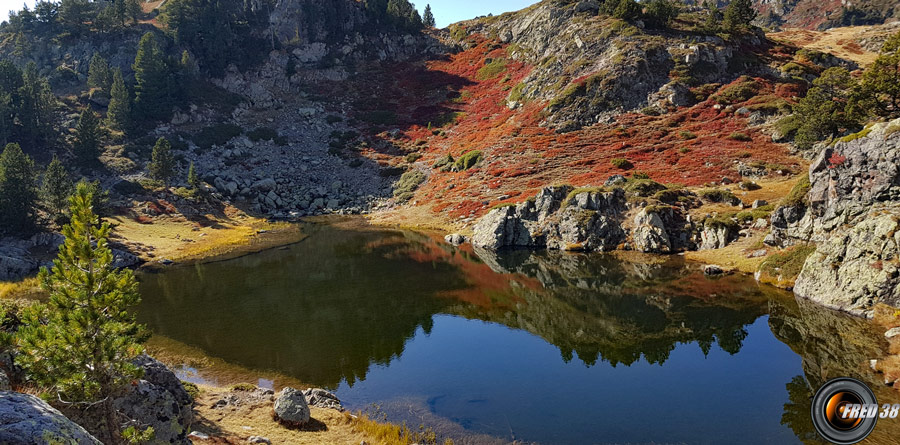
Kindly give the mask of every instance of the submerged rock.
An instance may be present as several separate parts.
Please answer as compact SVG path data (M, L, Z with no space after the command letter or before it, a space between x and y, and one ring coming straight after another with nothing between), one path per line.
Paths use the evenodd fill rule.
M0 444L42 445L51 443L87 445L102 445L100 441L89 434L86 430L40 399L32 395L8 391L0 391Z
M274 411L276 419L280 422L290 426L298 427L306 424L310 419L310 410L305 396L303 392L290 387L285 387L274 402Z

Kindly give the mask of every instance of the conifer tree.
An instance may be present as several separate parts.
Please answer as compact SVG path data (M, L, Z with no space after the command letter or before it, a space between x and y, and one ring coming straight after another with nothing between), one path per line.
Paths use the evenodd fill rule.
M148 168L152 178L162 181L166 184L174 175L175 162L174 157L171 151L171 145L167 139L160 137L156 142L152 150L151 157L151 161Z
M189 166L187 181L190 187L195 190L199 189L200 185L200 180L195 170L194 164L192 161Z
M33 230L35 222L35 207L37 199L37 190L35 182L34 167L32 159L23 152L19 144L9 143L0 155L0 227L9 233L26 234Z
M68 199L73 190L73 183L59 159L55 155L47 168L44 174L41 191L41 195L44 206L52 218L57 221L62 220L68 207Z
M47 80L39 76L35 62L30 62L26 66L22 76L22 85L19 91L20 102L17 115L21 125L21 129L24 139L30 142L38 142L43 140L49 130L52 117L52 111L54 104L54 99Z
M113 256L107 242L111 230L108 223L101 224L92 207L92 196L88 187L80 183L70 200L71 222L62 228L65 240L51 269L42 268L39 274L41 286L51 295L45 309L34 308L25 312L23 318L24 323L15 336L21 351L15 359L35 383L54 392L54 398L64 403L82 403L99 413L104 422L101 440L107 443L121 443L120 423L110 397L141 374L139 369L131 361L143 351L141 329L130 310L140 302L135 278L129 269L117 270L113 267Z
M725 24L729 30L735 30L739 27L743 27L750 26L751 22L756 18L757 14L750 0L732 0L726 8L724 15Z
M430 4L427 4L423 14L423 24L427 27L432 28L436 26L435 20Z
M107 61L98 53L94 53L89 65L88 86L92 88L99 88L105 91L109 91L112 81L112 75Z
M110 94L110 102L107 111L107 118L108 124L112 127L123 131L127 131L130 122L131 106L131 99L120 69L116 68L113 72L113 79Z
M857 107L873 115L885 118L892 118L900 115L900 33L896 33L883 44L880 54L873 64L869 66L863 74L860 84L859 91L856 95Z
M718 8L715 2L711 0L706 0L704 3L704 8L707 9L707 16L704 25L704 27L707 33L715 33L719 30L720 20L720 13Z
M167 88L167 79L168 75L166 63L153 34L148 32L141 38L133 67L135 74L135 89L134 112L142 118L153 120L163 119L171 112L171 105Z
M102 133L100 126L99 120L94 112L88 107L83 110L81 114L75 130L75 139L73 145L73 151L81 163L86 165L96 162L99 156Z

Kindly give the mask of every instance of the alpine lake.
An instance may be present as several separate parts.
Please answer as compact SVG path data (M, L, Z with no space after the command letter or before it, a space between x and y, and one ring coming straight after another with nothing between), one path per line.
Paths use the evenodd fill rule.
M860 378L875 389L881 403L894 403L896 392L879 384L867 369L869 358L880 357L885 346L866 321L830 311L739 274L712 278L677 256L622 256L517 250L497 253L448 245L436 234L372 227L357 219L336 223L304 223L306 238L298 243L229 260L172 267L139 273L143 301L137 315L154 333L153 345L199 352L218 364L201 369L187 362L176 370L184 380L225 385L242 378L265 387L296 383L333 390L349 410L375 413L392 422L429 426L460 443L529 443L566 444L609 443L809 443L818 441L809 416L811 394L828 379L845 375ZM880 422L869 442L890 443L898 434L899 420ZM239 378L221 369L240 369Z

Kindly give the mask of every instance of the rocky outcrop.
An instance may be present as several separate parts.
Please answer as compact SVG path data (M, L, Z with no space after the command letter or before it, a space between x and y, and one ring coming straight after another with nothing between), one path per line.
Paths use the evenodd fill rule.
M274 413L277 420L286 425L298 427L306 424L310 419L310 410L305 396L303 392L299 390L289 387L284 388L276 399L274 405Z
M834 232L828 240L818 245L817 250L808 257L794 287L794 292L798 295L808 298L826 306L863 316L870 315L876 303L883 303L900 308L900 229L900 206L888 213L863 219L852 227Z
M545 188L533 199L517 205L498 208L491 211L476 224L472 244L480 248L497 249L509 247L525 247L567 250L603 251L612 250L626 239L620 221L626 209L624 191L618 188L608 192L600 189L584 189L580 192L567 186Z
M113 399L112 404L120 417L119 421L124 425L133 426L141 430L151 426L154 430L154 443L175 444L187 445L191 443L188 437L192 420L192 400L175 374L162 364L149 356L144 355L137 358L132 362L143 370L143 377L136 381ZM104 420L96 410L66 409L66 415L100 438L105 430Z
M695 248L695 228L683 208L667 205L631 206L627 203L625 191L619 187L609 189L590 187L574 189L570 186L555 186L542 189L535 197L517 205L510 205L494 209L478 221L474 228L473 245L479 248L494 250L505 248L529 248L577 251L609 251L619 248L636 250L647 253L671 253ZM729 232L722 245L733 238Z
M65 417L58 411L39 398L32 395L8 391L0 391L0 443L7 444L37 445L52 444L81 445L102 445L100 441L93 437L82 427Z
M65 238L59 233L38 233L27 239L7 238L0 240L0 281L17 280L36 273L41 266L51 267L52 263L49 259L63 242ZM120 268L131 267L141 263L140 258L125 250L113 248L113 267Z
M860 315L871 315L874 305L878 303L900 306L898 267L900 260L900 236L897 229L900 216L900 119L891 122L877 124L860 133L846 137L823 150L812 164L809 171L809 190L800 201L777 209L772 216L772 232L767 239L767 243L784 246L810 241L817 243L817 250L807 258L794 287L795 293L824 305Z
M310 388L303 391L303 394L309 406L313 406L321 408L332 409L343 411L344 409L341 402L335 394L320 388Z

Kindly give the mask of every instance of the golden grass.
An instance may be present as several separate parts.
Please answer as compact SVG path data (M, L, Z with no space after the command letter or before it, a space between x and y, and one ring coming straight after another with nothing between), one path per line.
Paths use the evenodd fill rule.
M265 220L244 215L238 215L233 217L216 219L210 227L201 227L194 223L180 218L157 218L150 224L142 224L124 216L117 216L109 219L114 225L114 238L125 243L135 243L152 248L153 258L142 252L141 257L146 260L166 258L178 262L185 262L218 257L232 257L263 250L270 247L299 241L303 238L296 224L278 222L274 223Z
M420 426L418 430L411 429L405 425L399 425L381 422L371 419L368 415L360 414L352 423L353 430L365 435L378 444L385 445L404 445L421 444L425 445L438 443L436 435L433 431ZM453 440L447 439L441 443L448 445L453 445Z
M0 282L0 298L7 299L16 299L21 298L30 299L41 298L46 295L44 291L40 289L40 284L37 277L30 277L19 281L9 282Z
M686 260L693 262L718 265L727 270L751 274L755 273L766 257L752 258L748 258L747 255L754 250L758 250L762 239L765 236L765 232L755 232L751 237L742 238L721 249L685 252L684 256ZM771 248L766 249L771 251Z
M208 434L214 439L205 442L198 440L194 443L225 443L238 444L245 443L250 436L263 436L278 444L312 445L316 444L358 445L364 441L371 443L378 443L354 428L354 418L349 414L330 409L311 407L311 425L300 429L290 429L281 425L273 420L273 404L271 400L243 403L238 406L229 405L223 408L212 408L213 403L220 399L228 390L203 385L199 385L200 394L195 401L195 421L191 428Z

